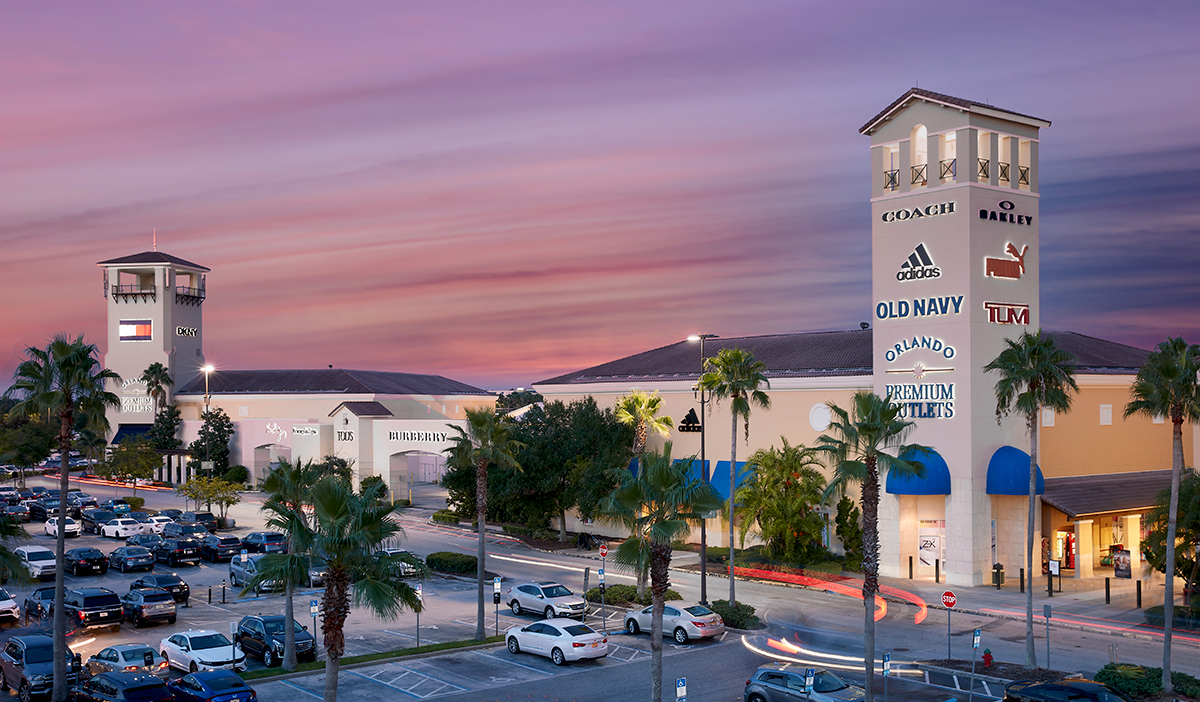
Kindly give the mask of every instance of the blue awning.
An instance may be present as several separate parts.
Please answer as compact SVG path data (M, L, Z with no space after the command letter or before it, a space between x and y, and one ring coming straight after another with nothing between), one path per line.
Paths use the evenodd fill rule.
M147 438L143 436L152 428L153 424L121 424L119 428L110 443L117 446L126 440L134 440L140 438Z
M723 499L729 499L729 489L730 473L729 471L730 461L717 461L710 477L710 482ZM746 462L740 461L737 464L736 477L736 487L741 487L746 480L750 477L750 472L745 470Z
M997 495L1027 496L1029 491L1029 470L1031 459L1028 453L1011 446L1004 446L996 450L989 462L987 476L986 494ZM1036 494L1040 495L1045 493L1044 478L1039 466L1037 466L1036 483Z
M935 451L911 451L901 455L902 459L909 461L919 461L924 467L924 477L904 475L894 472L888 472L886 484L886 493L898 495L951 495L950 472L944 459Z

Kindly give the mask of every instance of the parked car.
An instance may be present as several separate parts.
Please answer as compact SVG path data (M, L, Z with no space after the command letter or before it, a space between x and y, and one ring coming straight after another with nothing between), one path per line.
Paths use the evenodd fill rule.
M168 664L149 645L138 643L130 644L119 644L105 648L88 659L85 664L89 675L95 675L108 672L128 672L151 673L161 678L166 678L169 674Z
M244 587L253 578L257 575L260 569L259 563L264 554L249 554L247 559L244 563L239 556L231 559L229 569L229 579L232 586L237 587ZM282 588L282 583L277 583L273 581L258 584L254 589L255 595L265 591Z
M132 511L123 516L136 521L143 527L143 533L152 533L153 529L150 522L151 517L148 513L140 511Z
M257 698L257 692L249 687L238 675L224 671L195 672L176 680L168 681L167 685L175 695L176 700L180 702L211 702L215 700L237 700L241 702L254 702Z
M10 505L14 505L18 504L20 499L18 491L14 488L10 487L0 487L0 499Z
M235 640L246 654L261 658L267 668L273 667L281 662L283 657L286 619L283 615L254 615L243 617L239 622L237 635ZM300 662L317 661L314 635L293 619L292 624L294 628L297 657Z
M175 538L188 537L196 539L202 538L209 533L207 529L201 525L196 523L188 524L184 524L173 522L164 525L161 534L163 538Z
M287 544L285 535L278 532L252 532L242 539L242 547L250 553L287 553Z
M151 550L157 561L164 562L170 567L186 563L199 565L199 544L195 539L189 538L170 537L164 539Z
M28 523L30 519L28 507L23 505L18 504L16 505L8 505L4 507L4 513L15 523Z
M48 617L52 606L55 594L55 586L45 586L37 588L27 595L24 601L23 607L25 616L26 624L28 624L31 618L36 618L40 620Z
M83 529L97 535L100 535L100 527L104 524L116 518L116 514L112 511L101 509L91 509L82 511L81 521Z
M43 496L47 493L47 489L43 486L33 486L28 489L33 495L39 498Z
M108 558L109 567L124 572L140 569L153 570L155 563L155 556L147 549L140 546L123 546L111 552Z
M31 520L44 521L57 513L60 502L57 498L43 497L29 503L29 508Z
M56 556L54 552L44 546L19 546L14 551L17 557L26 568L31 576L36 579L53 578L56 572Z
M373 554L375 560L388 559L390 568L395 577L401 578L416 576L419 571L418 565L420 561L417 557L405 549L397 548L388 548L377 551Z
M744 702L793 702L800 699L815 702L851 702L865 699L865 693L862 688L847 682L831 670L815 669L812 690L806 686L806 668L794 664L775 662L761 665L746 683L743 696Z
M513 613L518 615L525 611L531 611L543 614L546 619L552 619L558 616L582 618L585 612L586 605L582 597L574 594L565 586L553 581L517 584L509 589L505 597Z
M158 702L176 699L173 692L162 679L153 674L126 672L106 672L90 678L70 688L70 699L76 702Z
M308 587L312 588L324 585L325 578L327 573L327 563L322 557L306 557L308 564Z
M162 589L170 593L177 603L183 603L186 607L190 596L190 586L175 574L150 573L130 584L130 590L143 589Z
M9 592L5 588L0 588L0 623L9 621L19 624L20 618L20 608L15 600Z
M67 590L64 594L63 603L64 613L68 621L80 630L86 630L99 627L108 627L114 632L119 631L123 620L122 604L116 593L106 588L81 588Z
M128 502L120 498L113 498L103 502L100 507L105 510L114 512L117 516L128 514L132 509Z
M177 619L176 603L171 593L161 588L132 589L120 597L125 618L133 621L135 627L139 627L145 622L153 620L164 620L173 625Z
M194 673L200 670L212 670L221 669L244 670L246 666L244 653L236 648L225 634L210 630L194 630L174 634L160 641L160 652L171 667Z
M140 546L151 550L156 546L163 541L162 537L156 534L138 534L126 538L126 545L133 546Z
M62 523L65 537L80 536L81 532L81 528L78 522L68 516ZM59 517L51 517L45 521L44 530L47 535L56 537L58 532Z
M169 517L159 515L155 515L148 518L147 523L151 532L155 534L161 534L166 524L173 523L173 520Z
M173 520L176 520L184 511L177 509L171 508L169 509L159 510L157 513L158 516L164 516L168 517Z
M0 674L4 688L18 690L18 696L22 701L44 696L49 694L53 686L53 639L44 633L11 637L0 653ZM80 663L77 654L72 654L68 648L66 653L68 662L67 685L74 685L78 680Z
M513 654L525 652L548 657L557 665L564 665L569 661L607 657L608 651L607 637L585 624L577 622L548 619L524 626L516 625L507 630L505 636L507 648Z
M103 524L100 530L100 535L104 537L125 539L133 535L145 533L145 531L142 524L133 519L121 517L113 519Z
M1021 680L1008 684L1005 689L1004 702L1061 702L1065 700L1072 702L1129 702L1129 698L1100 682L1079 678L1066 678L1048 682L1038 682L1031 680Z
M68 550L64 556L64 562L68 570L77 577L83 574L106 574L108 570L108 559L100 550L90 547L81 547Z
M215 532L217 522L216 518L211 512L203 511L185 511L175 520L181 523L195 523L200 524L206 528L209 532Z
M215 563L229 560L240 553L241 547L241 540L234 536L219 536L215 534L209 534L200 540L200 555L202 559Z
M18 503L22 503L27 500L36 499L38 496L30 490L18 490Z
M703 605L697 604L683 606L676 603L664 605L663 616L663 634L671 637L679 644L686 644L690 640L715 637L726 632L722 617ZM640 610L633 610L624 616L624 629L631 635L637 635L641 630L650 631L652 622L653 605Z

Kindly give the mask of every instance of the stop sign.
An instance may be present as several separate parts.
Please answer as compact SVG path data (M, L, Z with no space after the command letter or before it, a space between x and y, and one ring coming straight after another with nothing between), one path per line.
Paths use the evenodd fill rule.
M953 608L956 604L956 598L955 594L951 591L945 591L942 595L942 603L948 608Z
M606 557L608 552L608 548L606 544L601 544L599 547L599 552L602 557Z

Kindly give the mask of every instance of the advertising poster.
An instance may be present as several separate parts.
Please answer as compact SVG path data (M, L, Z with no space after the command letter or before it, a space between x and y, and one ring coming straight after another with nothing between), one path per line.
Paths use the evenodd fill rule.
M1129 550L1113 548L1112 552L1114 572L1115 578L1132 579L1131 564L1131 555Z
M945 520L919 520L918 539L918 553L919 565L923 567L934 567L936 559L944 559L941 551Z

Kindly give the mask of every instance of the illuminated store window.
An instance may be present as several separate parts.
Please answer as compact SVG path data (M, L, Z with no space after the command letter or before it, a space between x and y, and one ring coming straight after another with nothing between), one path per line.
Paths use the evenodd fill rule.
M1100 426L1108 426L1112 424L1112 404L1102 404L1100 407Z

